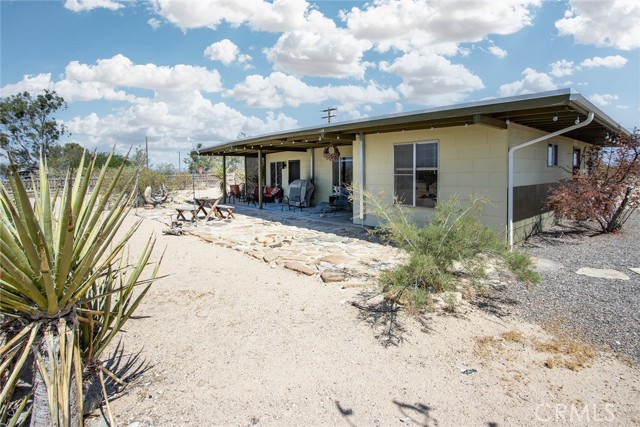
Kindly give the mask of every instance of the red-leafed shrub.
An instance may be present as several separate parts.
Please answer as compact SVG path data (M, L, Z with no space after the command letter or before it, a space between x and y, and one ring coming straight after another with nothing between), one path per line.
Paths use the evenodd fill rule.
M619 231L632 213L640 204L640 135L637 128L630 134L620 134L605 146L588 148L583 155L584 170L561 182L559 186L552 190L547 204L554 210L557 217L575 220L583 222L592 221L597 222L603 233Z

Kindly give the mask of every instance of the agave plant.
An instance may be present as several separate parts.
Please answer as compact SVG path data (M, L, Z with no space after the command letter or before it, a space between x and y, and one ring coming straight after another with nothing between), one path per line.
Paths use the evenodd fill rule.
M2 325L0 336L0 425L63 426L82 426L84 386L82 377L94 372L103 384L103 372L114 378L101 364L99 358L113 338L136 309L157 275L160 262L141 280L156 241L151 238L134 264L128 263L125 245L140 225L140 221L124 232L119 231L130 208L133 191L116 191L122 171L122 166L110 183L104 179L111 157L99 172L95 186L89 188L95 167L95 155L86 168L79 168L73 180L69 172L62 193L50 191L45 160L40 162L40 189L30 198L15 168L11 167L9 182L11 192L0 183L0 321Z

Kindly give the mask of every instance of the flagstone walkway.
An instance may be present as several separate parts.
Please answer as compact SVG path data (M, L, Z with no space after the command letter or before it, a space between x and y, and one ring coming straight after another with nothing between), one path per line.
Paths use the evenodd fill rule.
M211 219L205 223L201 213L198 223L180 221L184 230L214 244L240 251L269 264L274 268L285 268L307 275L320 277L325 283L338 282L344 287L364 287L375 283L378 273L400 262L404 255L397 249L384 244L366 228L351 223L351 212L346 212L322 217L312 210L292 212L273 205L263 210L237 203L234 213L235 218L222 220ZM135 210L136 215L158 221L162 228L168 228L177 211L169 204L163 208L139 208Z

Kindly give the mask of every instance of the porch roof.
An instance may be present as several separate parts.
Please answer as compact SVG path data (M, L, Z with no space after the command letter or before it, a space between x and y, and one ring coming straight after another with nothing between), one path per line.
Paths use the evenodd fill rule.
M585 120L589 112L595 112L595 119L588 125L563 135L590 144L601 144L605 142L608 135L629 132L581 95L568 88L554 91L447 106L339 123L323 125L241 139L204 148L200 153L204 155L256 156L260 149L265 154L286 151L305 151L310 148L323 148L331 144L336 146L351 145L359 133L381 133L433 128L439 128L477 124L506 130L508 123L515 123L549 133L571 126L578 120Z

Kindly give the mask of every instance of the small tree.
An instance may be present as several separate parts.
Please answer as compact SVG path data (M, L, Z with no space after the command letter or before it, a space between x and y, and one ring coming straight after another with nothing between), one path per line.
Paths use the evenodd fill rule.
M60 138L66 134L66 128L50 116L60 109L66 109L66 104L63 98L57 95L55 91L45 90L43 94L38 95L34 98L29 92L23 92L0 101L0 148L11 154L15 165L21 168L37 168L40 152L47 156L51 147L55 145Z
M532 267L532 263L528 255L522 252L508 250L504 240L498 236L494 230L483 224L480 219L485 200L473 196L464 204L455 196L447 200L438 201L434 214L426 227L416 223L410 211L397 202L390 205L383 202L381 198L365 192L365 197L370 211L380 220L377 232L381 233L384 239L407 252L408 256L407 261L382 273L380 281L389 298L405 302L411 307L418 309L427 302L429 294L452 290L458 284L454 274L454 265L458 262L471 277L480 278L484 276L486 256L495 259L501 267L512 272L519 280L529 283L539 283L539 277Z
M637 128L632 134L620 134L608 146L601 148L596 146L587 148L582 159L586 161L587 167L584 173L578 173L561 182L558 187L551 191L547 204L554 210L557 217L575 220L583 222L596 221L603 233L619 231L629 217L640 204L640 135Z

